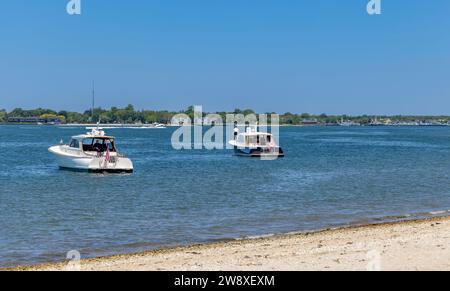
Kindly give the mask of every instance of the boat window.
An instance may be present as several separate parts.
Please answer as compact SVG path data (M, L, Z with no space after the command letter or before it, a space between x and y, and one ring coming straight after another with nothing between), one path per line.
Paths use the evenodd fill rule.
M115 150L114 144L114 140L109 139L105 139L104 142L103 147L105 151L108 149L110 150L108 151L114 152Z
M83 141L83 145L92 145L93 143L93 139L84 139Z
M110 151L113 152L115 151L114 140L106 140L106 144Z
M248 136L248 143L251 144L257 144L257 136Z
M102 152L106 151L106 146L104 144L104 140L100 139L94 139L93 144L93 150L98 152Z
M79 146L79 141L75 139L73 139L70 144L71 149L72 148L76 148L79 149L80 145Z
M91 138L89 139L84 139L83 142L83 151L87 152L91 152L94 151L93 146L93 139Z
M108 148L110 152L115 152L115 149L114 140L106 138L93 138L95 139L89 138L91 139L87 139L83 140L83 151L88 152L103 152L107 151Z
M259 144L262 146L266 146L268 142L267 140L268 136L264 135L260 135L262 136L259 136Z

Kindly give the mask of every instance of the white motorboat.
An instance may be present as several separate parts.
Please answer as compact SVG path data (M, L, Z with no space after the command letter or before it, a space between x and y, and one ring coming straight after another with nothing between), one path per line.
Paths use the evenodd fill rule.
M93 172L129 173L133 172L133 164L130 159L119 153L117 149L114 137L105 135L105 133L102 129L97 127L92 129L92 131L85 134L72 137L72 139L69 145L56 145L49 148L49 152L55 155L60 168L65 169L77 170Z
M152 123L154 124L150 124L142 125L141 128L145 128L160 129L164 129L167 127L163 124L159 123Z
M258 131L258 126L251 126L246 128L246 132L240 134L238 128L235 129L235 135L234 140L229 141L230 145L234 146L234 151L237 156L252 157L284 157L285 155L283 150L276 142L272 134Z
M359 123L354 122L349 120L348 121L344 121L343 117L341 121L338 125L341 126L346 127L361 126L361 124Z

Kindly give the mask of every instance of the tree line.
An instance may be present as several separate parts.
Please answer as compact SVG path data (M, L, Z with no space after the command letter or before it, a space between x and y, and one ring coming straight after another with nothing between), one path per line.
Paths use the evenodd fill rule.
M99 121L103 123L120 124L130 124L141 123L145 124L156 123L169 123L173 116L180 113L184 113L193 118L194 110L192 106L183 111L149 110L136 110L133 105L129 105L123 108L113 107L109 109L96 108L93 110L87 110L82 113L78 112L64 111L58 111L40 108L36 109L28 110L17 108L9 112L4 109L0 110L0 123L8 122L8 118L23 118L32 117L47 118L58 117L64 123L95 123ZM291 125L312 124L316 123L321 124L337 124L343 120L363 124L368 124L376 120L384 120L389 119L393 122L423 122L433 120L437 120L446 122L450 120L450 116L376 116L364 115L358 116L336 115L331 115L323 114L317 115L305 113L299 114L287 112L279 116L281 124ZM245 115L257 113L251 109L236 109L232 112L213 112L219 115L226 121L226 114L241 114ZM270 115L274 113L267 113L270 123ZM209 114L205 112L204 115Z

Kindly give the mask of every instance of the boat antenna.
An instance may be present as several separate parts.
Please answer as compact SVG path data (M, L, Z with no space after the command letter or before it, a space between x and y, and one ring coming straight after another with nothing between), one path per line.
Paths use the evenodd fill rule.
M95 100L95 81L92 81L92 100L91 117L93 123L94 121L94 116Z

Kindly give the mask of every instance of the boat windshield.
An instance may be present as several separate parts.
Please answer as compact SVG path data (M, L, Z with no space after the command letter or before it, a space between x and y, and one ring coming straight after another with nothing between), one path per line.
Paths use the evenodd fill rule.
M251 145L256 145L263 146L270 145L272 141L271 136L269 135L249 135L251 136L246 136L246 144Z
M83 151L88 152L106 152L108 148L110 152L114 152L116 151L115 144L114 140L109 138L89 138L83 140Z
M72 139L71 143L70 143L69 147L73 148L78 149L80 148L79 143L80 142L76 139Z
M269 135L260 135L262 136L258 136L259 141L258 142L259 145L264 146L265 146L271 143L271 136Z

